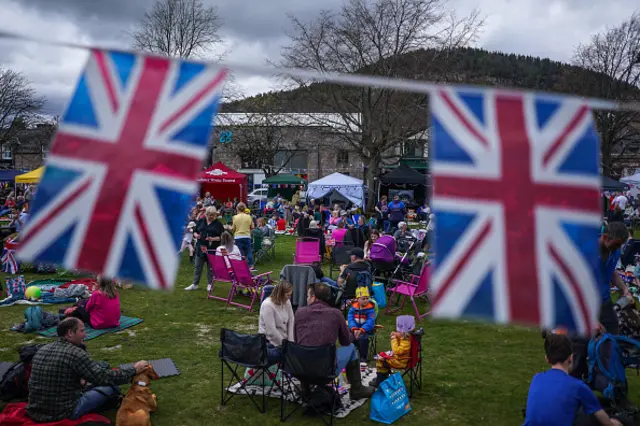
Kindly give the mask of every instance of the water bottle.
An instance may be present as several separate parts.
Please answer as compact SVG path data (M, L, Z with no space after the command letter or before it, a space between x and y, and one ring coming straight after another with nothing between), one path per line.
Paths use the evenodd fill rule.
M633 298L628 296L624 296L619 298L616 302L614 306L614 311L619 311L624 309L628 306L634 302Z

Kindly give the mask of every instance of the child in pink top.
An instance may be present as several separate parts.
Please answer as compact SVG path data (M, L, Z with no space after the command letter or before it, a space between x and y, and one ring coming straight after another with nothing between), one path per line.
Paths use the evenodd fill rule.
M93 293L87 303L85 309L88 314L91 327L95 329L100 329L113 328L119 326L119 321L121 314L119 298L116 288L112 280L109 280L102 277L98 277L99 290Z

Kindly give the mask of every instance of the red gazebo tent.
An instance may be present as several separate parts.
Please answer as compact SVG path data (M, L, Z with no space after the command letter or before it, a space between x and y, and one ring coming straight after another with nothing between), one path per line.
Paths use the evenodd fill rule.
M201 188L202 194L209 192L216 199L223 202L230 198L238 197L238 199L246 202L247 198L248 184L248 176L233 170L229 168L220 161L202 172L198 180L201 184Z

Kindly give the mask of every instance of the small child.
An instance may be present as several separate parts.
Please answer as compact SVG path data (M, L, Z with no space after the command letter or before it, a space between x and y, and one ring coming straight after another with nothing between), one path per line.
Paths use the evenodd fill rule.
M190 262L193 263L194 259L194 248L192 243L194 235L194 230L196 226L195 222L191 221L187 226L183 238L181 247L179 253L182 253L187 247L190 254Z
M355 294L357 299L352 305L348 313L348 326L352 333L357 343L361 363L366 363L367 361L369 346L369 336L373 333L375 326L375 304L370 299L369 289L366 287L357 287Z
M277 215L275 214L274 213L270 220L269 218L268 225L269 227L273 229L276 229L277 225Z
M396 318L396 331L391 333L391 351L379 353L376 362L377 375L375 381L372 381L370 385L377 388L390 374L390 369L405 369L410 358L411 348L411 333L415 328L415 317L408 315L403 315Z

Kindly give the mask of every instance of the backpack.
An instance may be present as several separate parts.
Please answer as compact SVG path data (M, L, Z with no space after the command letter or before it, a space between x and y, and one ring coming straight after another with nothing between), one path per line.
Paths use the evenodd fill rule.
M616 336L606 333L599 337L590 341L588 345L588 384L591 388L600 392L606 398L614 403L619 403L627 396L628 390L625 368L639 362L636 354L640 354L640 342L624 336Z
M357 287L367 287L371 296L373 293L373 279L372 274L368 271L365 270L358 273L357 280Z
M31 372L31 362L33 357L39 348L45 344L35 344L21 347L19 351L20 357L20 361L12 365L6 373L0 379L0 400L5 401L9 401L15 399L24 399L28 397L28 384Z
M24 332L31 332L39 330L42 328L43 314L42 308L39 306L30 306L25 310L24 315L26 321L24 328Z

